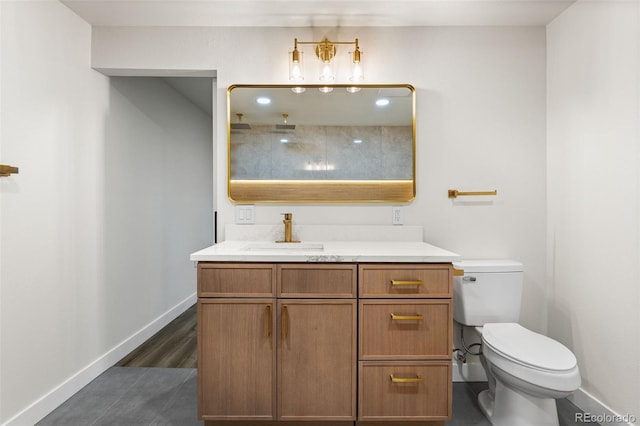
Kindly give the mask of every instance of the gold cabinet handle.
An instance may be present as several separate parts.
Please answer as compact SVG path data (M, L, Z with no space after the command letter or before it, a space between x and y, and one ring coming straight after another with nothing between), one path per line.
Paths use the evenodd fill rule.
M416 286L423 285L423 281L421 280L393 280L392 278L391 283L394 286Z
M288 314L287 307L283 305L282 310L282 333L283 339L287 337L287 329L288 325L287 318Z
M390 379L392 383L420 383L424 380L420 377L422 376L417 375L416 377L396 377L395 378L393 374L390 374Z
M271 323L272 319L271 318L271 305L267 305L266 308L266 329L265 331L266 337L270 337L271 335L272 324Z
M419 320L417 321L422 320L424 319L422 315L418 314L414 315L397 315L393 313L390 313L391 319L392 320Z

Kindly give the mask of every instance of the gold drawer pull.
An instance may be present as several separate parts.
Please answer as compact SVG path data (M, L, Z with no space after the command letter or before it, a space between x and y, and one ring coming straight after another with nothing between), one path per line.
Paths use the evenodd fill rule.
M287 307L283 305L282 310L282 335L283 339L286 339L287 335L288 327L288 319L287 321L288 314Z
M391 283L394 286L416 286L423 285L423 281L421 280L393 280L392 278Z
M271 305L267 305L266 308L266 328L265 333L266 337L270 337L271 335L272 324L271 323L272 319L271 318Z
M421 383L423 379L418 374L415 378L411 377L396 377L395 378L393 374L390 374L390 379L392 383Z
M390 313L391 319L394 320L423 320L423 316L419 314L413 315L397 315L393 313Z

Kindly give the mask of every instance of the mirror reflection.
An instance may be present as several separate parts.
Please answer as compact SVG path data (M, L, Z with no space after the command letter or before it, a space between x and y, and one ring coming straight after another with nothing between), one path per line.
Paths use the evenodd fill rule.
M410 201L414 195L414 89L409 85L361 86L237 86L230 86L228 93L229 135L229 196L232 201L245 202L276 201ZM360 193L363 187L373 188L368 192ZM300 196L299 191L314 192ZM287 191L272 191L279 187Z

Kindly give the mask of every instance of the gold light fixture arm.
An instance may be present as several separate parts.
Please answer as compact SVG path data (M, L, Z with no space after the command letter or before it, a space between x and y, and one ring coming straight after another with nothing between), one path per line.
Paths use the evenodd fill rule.
M336 54L336 45L355 45L354 57L353 62L360 62L360 53L358 40L357 38L351 42L331 41L326 38L320 41L299 41L296 37L294 40L293 61L299 61L299 52L297 48L299 44L302 45L316 45L315 51L318 58L323 62L330 62Z

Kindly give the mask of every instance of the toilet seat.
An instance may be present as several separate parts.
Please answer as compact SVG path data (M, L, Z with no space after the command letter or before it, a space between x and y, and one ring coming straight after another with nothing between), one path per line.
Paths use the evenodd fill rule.
M536 393L536 389L549 393L555 398L565 397L567 393L575 391L581 384L581 379L576 359L572 352L560 343L552 339L529 330L515 323L492 323L484 325L482 334L483 346L483 354L492 367L494 374L506 374L521 382L520 386L529 388L529 392Z
M548 337L527 329L516 323L490 323L484 325L482 335L483 343L488 346L495 352L503 357L526 367L547 372L560 372L572 370L576 367L577 361L573 353L562 344Z

